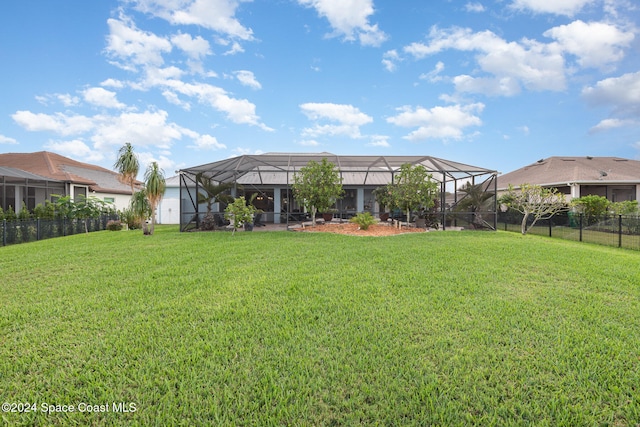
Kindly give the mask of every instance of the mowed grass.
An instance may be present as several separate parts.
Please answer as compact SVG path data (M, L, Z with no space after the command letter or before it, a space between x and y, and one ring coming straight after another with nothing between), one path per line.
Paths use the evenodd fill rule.
M373 238L294 232L214 233L179 233L175 227L159 227L154 236L146 237L140 232L100 232L0 248L0 398L4 402L37 404L35 413L0 412L3 425L234 425L245 426L390 425L434 425L639 426L640 419L640 256L637 252L504 232L440 232ZM50 405L73 405L77 412L43 412Z

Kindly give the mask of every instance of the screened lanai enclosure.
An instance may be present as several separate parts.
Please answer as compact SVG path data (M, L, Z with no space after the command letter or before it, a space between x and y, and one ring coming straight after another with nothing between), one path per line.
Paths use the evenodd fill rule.
M369 212L376 217L382 213L376 200L374 189L392 183L403 164L421 165L427 169L433 180L439 183L439 193L431 213L442 228L452 227L495 229L497 224L496 171L429 156L351 156L326 153L270 153L257 155L244 155L179 170L181 203L180 220L181 231L187 231L200 228L201 221L209 214L220 220L224 215L225 204L204 187L225 185L225 192L235 197L244 195L247 200L253 198L253 205L262 212L261 221L266 223L285 224L299 223L308 219L308 215L301 204L294 198L292 188L295 174L311 161L321 162L323 158L336 165L342 179L344 194L342 199L337 200L332 210L335 220L346 220L360 212ZM399 219L402 212L395 212Z

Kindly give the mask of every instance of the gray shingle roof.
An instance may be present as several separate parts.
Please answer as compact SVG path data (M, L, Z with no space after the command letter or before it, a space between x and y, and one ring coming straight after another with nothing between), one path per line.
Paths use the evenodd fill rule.
M631 184L640 184L640 161L614 157L562 157L558 156L540 160L534 163L498 177L498 190L504 190L510 184L516 187L524 183L548 186L566 185L570 183L583 184L618 184L622 183Z

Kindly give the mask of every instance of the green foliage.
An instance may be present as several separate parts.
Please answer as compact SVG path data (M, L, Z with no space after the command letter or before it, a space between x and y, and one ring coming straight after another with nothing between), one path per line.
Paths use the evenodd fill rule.
M442 232L379 238L330 235L325 233L247 233L240 240L227 233L178 233L178 227L158 226L153 243L132 233L94 233L1 248L0 272L11 280L0 281L1 309L0 388L4 402L38 401L58 404L134 402L138 411L127 413L1 413L0 424L9 426L120 425L145 426L199 425L246 426L522 426L635 426L640 416L638 353L640 346L640 276L637 252L502 232L490 233Z
M521 232L524 236L527 232L527 225L530 217L534 218L528 227L533 227L538 220L548 219L559 213L568 209L564 194L560 193L556 188L546 188L539 185L533 185L525 183L520 185L519 189L515 189L513 185L509 185L508 190L499 200L500 204L523 214L521 226Z
M31 214L29 210L26 206L24 202L22 202L22 206L20 211L18 214L18 219L24 221L31 219Z
M135 192L130 201L130 209L134 219L134 226L129 228L131 229L142 228L144 234L148 234L146 223L147 219L151 216L152 212L150 203L146 195L146 189L143 189Z
M313 225L315 225L315 216L316 212L324 212L329 209L335 204L336 200L343 196L342 179L336 166L323 157L322 162L309 161L306 166L301 168L294 176L293 190L294 196L298 202L304 205L307 210L311 212Z
M123 229L123 225L121 221L119 220L109 220L106 225L106 229L110 231L120 231Z
M589 195L574 199L570 203L575 206L580 213L584 214L588 224L591 224L597 220L597 218L604 216L607 213L610 203L606 197L593 195Z
M628 200L626 201L609 203L609 207L610 211L615 215L636 215L639 213L638 206L638 200Z
M122 177L123 181L130 185L132 194L134 193L134 186L137 175L139 171L139 162L131 143L127 142L119 150L117 159L113 167L119 172Z
M235 183L231 182L216 184L212 179L207 177L201 172L196 175L196 180L199 184L201 190L198 194L198 204L207 203L207 214L210 214L212 210L212 204L215 202L220 202L226 204L233 203L233 196L224 193L235 187Z
M400 169L400 172L394 180L393 184L388 186L391 193L391 207L396 207L401 209L406 213L407 218L411 218L411 211L422 209L427 210L434 206L438 190L438 183L432 180L432 175L428 173L427 169L421 165L403 164Z
M135 212L131 206L122 210L119 215L122 221L127 224L128 230L141 229L142 227L142 223L140 218Z
M149 234L153 234L155 229L156 217L156 209L166 190L166 184L163 172L155 161L150 164L145 173L145 193L150 205L151 215L152 220Z
M363 213L359 213L350 219L349 218L349 222L358 224L361 230L368 230L369 226L376 223L378 221L368 212Z
M393 194L393 188L392 184L387 184L387 185L375 188L373 191L373 194L380 207L380 211L383 212L387 209L390 209L394 207Z
M17 216L12 206L10 205L7 209L4 214L5 219L8 221L16 221L18 217Z
M231 204L229 204L225 210L225 218L229 220L233 225L233 233L245 223L252 223L255 214L257 210L252 204L248 204L244 196L236 198Z
M4 210L3 210L1 206L0 207L0 221L4 220L5 218Z

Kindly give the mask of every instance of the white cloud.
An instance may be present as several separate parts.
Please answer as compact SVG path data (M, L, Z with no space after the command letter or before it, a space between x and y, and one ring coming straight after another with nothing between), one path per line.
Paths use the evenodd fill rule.
M473 104L446 106L447 107L438 106L428 109L419 106L415 108L408 106L399 108L400 113L395 116L387 118L387 122L394 124L398 126L410 128L417 127L417 129L408 134L403 138L413 141L432 139L462 139L464 136L464 129L471 126L479 126L483 123L476 114L481 113L484 108L484 104L480 103Z
M467 12L478 13L484 12L485 10L484 6L481 3L477 2L470 2L465 5L465 9Z
M20 126L29 131L46 131L55 133L64 136L81 134L92 130L94 126L93 121L90 117L79 115L68 115L61 113L50 115L39 113L33 113L29 111L18 111L10 117Z
M382 63L387 71L392 72L397 69L397 62L400 62L402 60L396 49L390 50L384 53Z
M91 138L96 149L108 151L120 146L127 140L135 146L148 146L167 149L177 140L181 139L184 132L182 128L174 123L167 122L168 112L160 110L161 111L147 111L140 113L129 112L114 116L99 115L94 117L94 127Z
M370 141L367 145L375 147L380 147L385 148L390 147L390 145L388 141L389 137L384 135L372 135Z
M220 33L230 37L248 41L254 39L252 30L243 26L235 17L236 11L240 4L249 0L132 0L138 10L152 14L166 20L174 25L197 25Z
M599 22L584 23L581 19L566 25L559 26L546 31L543 35L557 40L563 50L578 57L578 63L584 67L602 67L614 62L620 61L624 56L624 48L628 47L634 39L634 33L622 31L613 25Z
M433 70L428 73L423 73L418 77L422 80L427 80L430 82L436 82L442 80L442 78L440 74L445 68L444 63L440 61L438 61L435 66Z
M548 90L559 91L565 89L566 83L564 60L560 47L556 44L545 44L529 39L523 39L519 42L508 42L490 31L474 32L469 29L455 27L444 31L434 26L429 33L429 43L413 43L405 47L404 51L418 59L449 49L464 51L479 52L476 58L481 70L489 74L489 77L460 76L457 80L460 91L470 91L496 95L512 95L519 92L521 85L530 90Z
M379 46L387 39L387 35L378 28L377 24L369 24L369 17L374 14L373 0L298 0L298 3L307 7L313 7L321 17L325 17L329 22L335 32L329 36L343 36L346 41L353 41L357 38L362 45L369 46Z
M612 105L619 109L630 108L640 109L640 72L625 74L619 77L608 78L600 81L594 86L584 88L582 94L591 105Z
M99 114L91 117L58 113L50 115L44 114L37 114L27 111L18 111L12 117L17 124L29 131L51 132L59 135L75 137L73 141L64 144L74 144L82 149L78 141L92 141L93 149L102 153L111 152L127 141L138 147L152 147L156 149L168 150L173 143L185 137L195 140L195 144L214 146L213 141L202 136L195 132L168 121L168 115L167 111L126 112L117 115ZM54 144L63 144L62 141Z
M273 129L260 122L260 117L255 113L256 105L245 99L238 99L230 97L227 91L219 87L204 83L186 83L179 79L182 75L182 71L174 66L162 69L148 68L145 79L140 86L141 90L157 87L162 89L164 97L171 102L188 109L187 103L179 99L177 94L197 99L200 103L210 106L219 111L225 113L228 119L237 124L245 124L257 126L266 131L272 131Z
M350 105L327 103L307 103L299 105L305 115L312 120L320 120L325 119L339 122L351 125L359 126L370 123L374 120L371 117L363 113L357 108Z
M605 119L599 122L596 126L592 127L589 131L591 133L595 133L602 132L622 127L629 126L636 126L639 124L637 120L633 120L627 119L626 120L613 118L615 119Z
M58 93L54 94L40 96L35 97L38 102L44 105L48 105L52 101L61 103L63 106L68 107L75 106L79 104L80 100L77 96L74 96L70 94L63 94Z
M325 121L334 122L330 124L323 124L317 123L311 128L305 128L303 131L303 136L313 138L325 135L331 136L344 135L354 139L362 137L360 130L360 126L373 122L373 118L361 112L357 108L350 105L346 105L329 103L308 103L299 105L302 111L310 120L316 122Z
M210 43L200 36L193 38L190 34L179 33L171 37L171 43L183 51L190 58L198 60L206 56L211 54Z
M198 135L195 139L195 144L188 147L193 148L197 150L212 150L225 149L227 146L219 142L214 136L208 135Z
M625 126L639 126L640 108L640 72L625 74L619 77L608 78L600 81L594 86L583 88L582 95L589 104L593 106L603 106L611 108L613 117L603 120L591 129L590 132L598 132Z
M121 81L116 79L110 78L107 79L100 83L101 86L110 87L117 89L125 88L125 84Z
M1 134L0 135L0 144L9 144L11 145L18 144L17 140L13 138L8 137Z
M559 15L572 16L579 12L586 6L596 2L596 0L513 0L511 6L512 8L524 11L531 11L535 13L547 13Z
M256 79L253 72L245 70L239 70L234 73L236 77L240 83L253 89L261 89L262 87L260 83Z
M66 156L88 162L100 162L104 159L104 155L99 151L93 150L80 139L76 139L68 141L50 141L44 146L47 149Z
M100 87L94 87L84 90L82 93L84 100L89 103L96 106L108 108L122 109L126 107L126 105L118 101L115 92L112 92Z
M107 37L107 42L106 53L115 60L113 64L130 71L137 69L138 66L159 66L164 63L163 54L172 51L172 46L169 40L151 33L137 29L132 20L122 14L119 19L108 19L109 33Z

